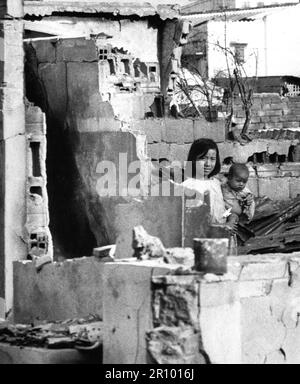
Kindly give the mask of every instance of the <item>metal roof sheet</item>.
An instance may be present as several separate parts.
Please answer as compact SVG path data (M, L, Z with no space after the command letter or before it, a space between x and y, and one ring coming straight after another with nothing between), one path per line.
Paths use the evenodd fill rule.
M40 1L36 0L27 1L25 0L24 5L24 14L32 16L49 16L55 13L79 13L100 14L98 13L112 14L116 16L131 16L135 15L139 17L147 17L157 15L162 19L173 19L179 17L179 11L180 7L176 5L163 5L153 6L150 2L140 3L105 2L89 1L88 2L82 1Z
M202 12L198 10L192 10L192 8L184 7L181 10L181 18L190 20L195 21L200 23L208 21L224 21L226 15L226 21L238 21L250 19L254 19L258 17L262 17L271 13L279 11L294 6L298 6L298 3L289 3L281 5L274 5L254 8L234 9L226 9L226 10Z

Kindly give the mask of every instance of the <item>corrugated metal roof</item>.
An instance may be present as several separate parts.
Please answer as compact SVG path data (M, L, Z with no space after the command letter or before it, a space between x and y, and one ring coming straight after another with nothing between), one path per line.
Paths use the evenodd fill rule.
M135 15L141 17L145 17L159 15L162 20L179 18L179 11L180 7L175 5L167 6L169 5L163 5L153 6L150 2L144 3L137 3L107 2L87 1L89 2L79 1L41 1L36 0L34 1L24 1L24 14L32 16L49 16L55 13L63 13L67 12L74 13L82 13L97 14L101 13L112 14L116 16L131 16Z
M192 11L191 8L185 7L181 8L181 18L191 20L194 22L198 22L200 23L208 21L224 21L225 17L227 21L237 21L250 19L254 19L258 17L262 17L271 13L279 11L294 6L298 6L298 3L289 3L282 5L276 5L253 8L237 9L215 11L211 12L200 12L196 10Z

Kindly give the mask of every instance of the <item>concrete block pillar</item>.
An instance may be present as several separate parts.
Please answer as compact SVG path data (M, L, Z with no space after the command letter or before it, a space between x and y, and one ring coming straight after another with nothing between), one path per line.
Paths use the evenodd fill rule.
M1 175L0 180L0 317L4 317L5 313L11 309L13 296L13 284L12 280L13 270L12 261L26 258L26 245L24 240L25 208L26 161L25 124L23 74L24 63L23 46L23 21L18 19L2 20L0 22L0 76L1 80L0 87L0 171ZM4 6L11 2L7 1Z

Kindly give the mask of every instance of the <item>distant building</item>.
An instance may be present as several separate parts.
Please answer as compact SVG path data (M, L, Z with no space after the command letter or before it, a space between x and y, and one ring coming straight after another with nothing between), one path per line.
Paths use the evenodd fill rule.
M184 47L183 58L189 65L197 68L205 76L209 78L217 76L227 68L226 58L224 54L224 47L229 48L238 59L244 63L245 70L248 76L281 76L285 75L300 76L300 32L297 27L300 15L300 5L295 1L288 1L273 5L271 1L257 2L252 2L250 7L246 7L250 2L237 1L199 1L193 5L182 8L183 19L192 21L193 28L188 44ZM221 7L221 3L236 7L235 9L208 11L208 7ZM253 3L261 5L254 9Z

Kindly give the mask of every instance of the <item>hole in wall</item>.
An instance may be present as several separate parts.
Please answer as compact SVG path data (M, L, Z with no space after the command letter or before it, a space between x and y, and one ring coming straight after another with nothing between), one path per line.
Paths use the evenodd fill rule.
M33 186L31 187L30 188L30 192L31 194L35 194L40 196L43 197L42 188L39 186Z
M32 175L35 177L40 177L42 176L41 172L40 155L40 142L30 142L30 146L32 157Z
M91 230L86 210L84 196L79 192L80 186L80 179L73 152L73 144L69 128L65 125L66 114L62 112L61 105L67 102L63 98L65 94L62 87L57 100L52 96L56 94L57 81L44 83L40 75L38 62L35 49L29 44L25 44L25 72L26 96L29 101L40 108L46 114L47 132L47 151L46 166L48 203L50 222L49 226L53 241L54 261L61 261L65 259L92 255L92 250L98 245ZM33 163L33 176L41 176L41 166L39 154L40 149L38 144L33 141L30 145ZM30 193L35 193L42 196L42 190L36 186L30 187ZM39 46L46 51L48 42L40 41ZM44 252L43 246L46 242L39 241L39 249ZM31 235L30 240L38 241L36 235ZM60 110L57 109L60 104Z

